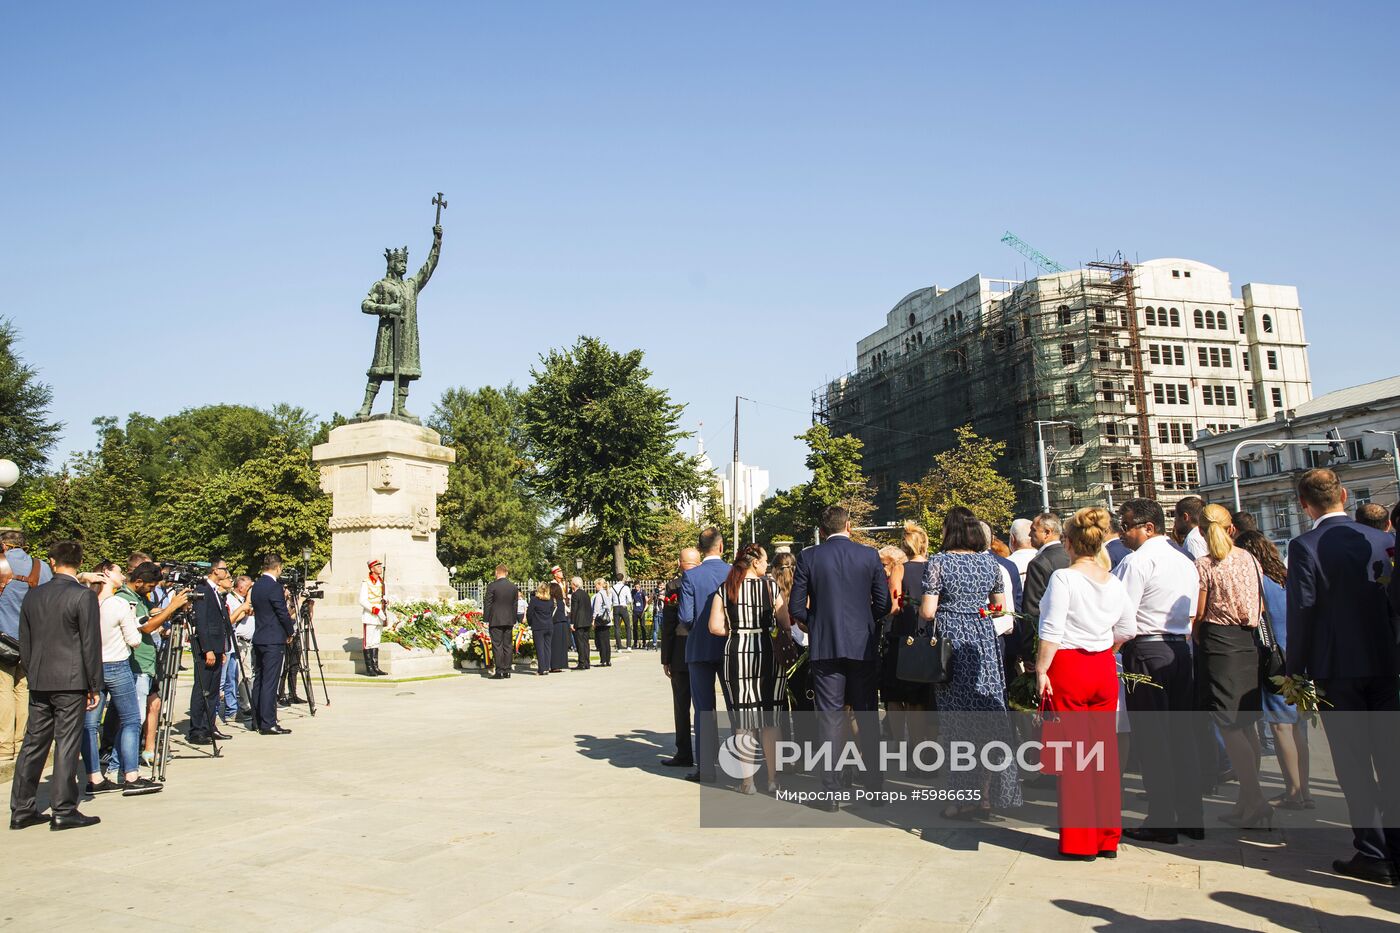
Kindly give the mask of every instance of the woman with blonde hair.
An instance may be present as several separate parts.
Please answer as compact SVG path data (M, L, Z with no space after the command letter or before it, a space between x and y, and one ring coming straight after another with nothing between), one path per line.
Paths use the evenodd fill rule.
M557 585L547 581L538 585L529 600L526 612L526 618L530 627L536 653L537 667L537 676L546 676L550 671L554 617L556 605L551 588Z
M912 521L906 521L903 528L902 549L906 558L900 570L899 588L892 603L896 608L893 617L882 667L881 690L888 711L927 710L931 706L932 688L930 684L898 680L897 669L900 648L919 626L918 612L923 593L923 582L928 560L929 538L925 528Z
M1200 578L1198 608L1192 634L1197 656L1197 678L1202 687L1202 696L1222 737L1240 788L1234 812L1221 817L1221 821L1245 829L1269 828L1273 812L1261 791L1258 776L1259 739L1254 725L1260 715L1262 695L1259 680L1259 655L1254 636L1262 614L1263 572L1254 555L1234 545L1235 529L1230 511L1216 503L1203 508L1201 528L1209 551L1194 562Z
M1135 611L1125 585L1103 565L1103 545L1111 531L1111 516L1103 508L1083 508L1064 527L1063 540L1071 566L1053 572L1040 605L1037 691L1048 710L1071 713L1060 721L1074 739L1102 742L1108 758L1099 769L1060 770L1059 795L1060 852L1067 858L1090 861L1100 856L1115 859L1121 834L1121 792L1115 735L1120 688L1113 653L1135 632Z

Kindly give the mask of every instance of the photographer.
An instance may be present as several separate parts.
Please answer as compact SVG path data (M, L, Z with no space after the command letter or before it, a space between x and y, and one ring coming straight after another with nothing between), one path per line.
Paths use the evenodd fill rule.
M286 651L295 633L295 624L289 613L279 577L283 566L280 556L269 553L262 560L262 572L252 588L250 600L256 621L253 637L256 674L256 695L253 714L254 724L262 735L290 734L291 730L278 725L276 695Z
M188 593L180 592L170 597L163 608L152 611L152 598L162 580L162 571L147 555L139 554L143 560L130 570L126 584L115 594L133 605L142 642L132 652L136 670L136 692L141 715L143 764L151 764L154 757L156 734L160 711L160 688L158 654L159 634L171 618L189 603Z
M234 643L226 667L224 682L225 708L233 710L239 721L251 720L253 703L252 690L252 639L255 628L255 621L249 596L254 580L246 574L236 577L232 591L225 597L234 631ZM227 672L227 668L232 668L232 677Z
M225 561L216 558L212 562L208 576L198 584L191 647L195 675L190 704L190 723L188 739L192 744L209 745L214 739L227 740L229 736L218 731L215 722L215 706L218 700L223 662L232 633L227 607L223 598L225 585L232 582Z

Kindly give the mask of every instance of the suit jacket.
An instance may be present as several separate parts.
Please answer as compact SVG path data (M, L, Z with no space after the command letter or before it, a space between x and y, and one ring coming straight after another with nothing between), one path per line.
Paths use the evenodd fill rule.
M516 621L516 609L519 592L518 587L505 576L492 581L486 588L483 609L483 618L488 627L513 627Z
M67 574L55 574L51 580L28 591L20 607L19 637L21 660L26 667L30 691L72 691L97 692L103 687L103 675L99 604L95 593Z
M201 654L211 651L218 655L226 654L231 632L226 600L219 590L204 579L198 587L205 597L194 604L194 638L191 647L194 652Z
M574 590L570 598L569 621L574 628L580 630L591 628L593 624L592 605L591 597L585 588L580 587Z
M278 580L266 574L259 574L250 592L255 620L253 645L284 645L295 634L295 623L291 617L286 603L282 585Z
M877 623L890 612L891 602L888 583L876 549L852 541L845 534L829 537L822 545L803 549L797 560L789 604L790 616L795 623L804 623L808 631L810 660L850 659L868 661L875 660Z
M1007 558L991 553L999 565L1008 572L1012 590L1010 594L1011 602L1009 607L1019 610L1023 597L1023 586L1020 576L1019 569L1016 564Z
M1306 675L1314 679L1392 677L1400 672L1400 650L1397 646L1396 622L1381 581L1389 570L1392 537L1340 514L1320 521L1313 529L1293 539L1288 548L1286 666L1289 673Z
M725 639L709 633L708 622L712 599L719 590L728 574L731 565L719 558L708 558L696 567L683 572L678 602L678 622L689 627L685 648L685 660L687 664L700 662L717 663L722 660Z
M1016 618L1014 624L1014 647L1016 655L1026 659L1029 664L1036 660L1030 656L1031 632L1038 628L1038 622L1034 623L1028 620L1039 619L1040 605L1052 574L1057 570L1068 568L1071 562L1063 543L1054 543L1041 551L1028 565L1021 600L1021 612L1027 615L1030 619Z
M685 658L688 636L677 633L677 624L679 620L679 601L682 579L679 574L666 583L663 593L659 621L660 656L663 667L669 665L674 673L687 671Z

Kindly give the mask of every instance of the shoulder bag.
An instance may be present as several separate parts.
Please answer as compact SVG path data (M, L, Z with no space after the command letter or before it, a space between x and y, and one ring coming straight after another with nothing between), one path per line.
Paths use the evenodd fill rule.
M1272 620L1268 611L1264 588L1262 567L1256 562L1256 568L1259 574L1260 619L1255 631L1256 646L1259 652L1259 678L1261 690L1270 694L1281 694L1281 687L1273 682L1273 678L1285 676L1285 657L1275 638Z
M20 662L21 658L19 640L6 633L0 631L0 661L8 664ZM15 578L10 585L14 582L24 582L31 591L38 584L41 568L39 558L31 556L31 569L27 576L22 578Z

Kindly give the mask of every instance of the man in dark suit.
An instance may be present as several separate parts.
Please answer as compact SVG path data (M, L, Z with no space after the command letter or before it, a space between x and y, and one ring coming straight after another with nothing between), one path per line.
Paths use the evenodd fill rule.
M1400 748L1393 725L1400 716L1400 650L1397 646L1396 619L1387 600L1383 579L1390 571L1392 536L1351 520L1345 511L1347 494L1332 470L1322 468L1307 470L1296 487L1301 506L1315 525L1290 543L1287 585L1287 673L1312 678L1326 702L1321 711L1337 776L1347 802L1356 852L1350 860L1334 860L1333 870L1350 877L1393 885L1400 883L1395 860L1400 859Z
M519 588L508 578L509 569L503 564L495 567L495 579L486 588L483 609L483 618L489 629L492 644L495 670L491 679L505 679L510 677L513 658L513 644L511 636L516 619L516 607L520 594Z
M576 670L588 670L591 666L591 634L593 622L592 607L592 600L580 577L576 576L571 579L572 593L570 599L569 620L577 657Z
M685 548L680 552L678 574L666 583L661 600L654 608L656 623L659 630L661 664L671 686L677 751L673 757L663 760L663 765L670 767L688 767L694 765L691 723L691 694L688 670L685 659L687 636L677 632L682 575L700 563L700 552L695 548Z
M295 634L295 624L288 610L282 584L279 580L283 565L280 555L268 554L262 559L262 572L251 589L255 627L252 643L255 656L256 692L253 722L261 735L289 735L291 731L277 724L277 691L287 648Z
M877 707L877 623L890 612L891 600L886 576L876 549L851 541L849 513L841 506L827 506L818 520L824 543L801 551L796 565L789 604L790 618L808 633L815 708L819 715L823 742L832 749L832 761L838 760L846 723L843 709L847 703L856 714L867 788L877 792L883 785L876 748L879 738ZM839 791L839 775L831 768L823 776L823 790ZM839 802L833 798L818 801L823 809L838 810Z
M75 577L82 562L82 545L74 541L60 541L49 550L54 575L50 581L28 591L21 606L19 634L21 661L29 674L29 716L13 779L11 798L11 830L49 822L52 831L95 825L101 819L81 814L77 809L79 798L79 759L85 712L96 707L103 683L99 605L95 594ZM38 812L36 803L37 787L52 744L54 751L51 819Z
M191 691L189 741L193 744L209 744L215 740L226 740L231 737L218 731L213 713L218 703L222 668L231 635L231 626L222 586L231 580L225 561L217 558L212 560L209 575L195 587L202 597L195 602L194 625L191 642L191 653L194 660L194 683Z
M1017 617L1013 631L1009 637L1015 641L1007 646L1007 665L1009 674L1017 659L1033 666L1035 660L1031 649L1032 635L1038 625L1029 620L1039 618L1040 605L1052 574L1057 570L1068 568L1071 562L1062 542L1062 524L1058 515L1047 512L1034 517L1031 528L1031 542L1039 551L1028 565L1021 600L1021 612L1026 618Z
M715 685L721 671L725 639L711 634L708 624L712 601L728 574L730 566L722 557L724 544L720 530L708 526L700 535L698 550L703 557L698 565L682 574L677 607L677 635L685 634L684 655L694 713L696 771L686 776L688 780L704 783L715 783L718 743Z

